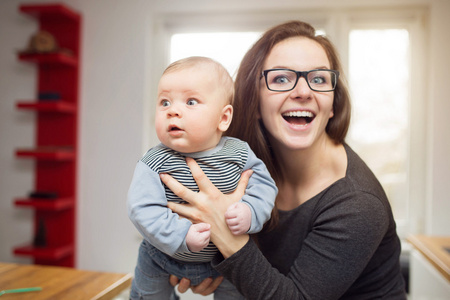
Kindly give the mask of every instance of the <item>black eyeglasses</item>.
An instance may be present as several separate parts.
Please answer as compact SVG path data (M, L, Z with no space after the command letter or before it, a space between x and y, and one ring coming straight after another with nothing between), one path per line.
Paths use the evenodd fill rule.
M262 72L261 78L265 77L266 86L269 90L281 92L293 90L297 84L300 77L304 77L308 85L311 90L321 92L327 92L334 91L336 87L339 75L339 71L326 69L318 69L307 71L296 71L289 69L283 69L269 69Z

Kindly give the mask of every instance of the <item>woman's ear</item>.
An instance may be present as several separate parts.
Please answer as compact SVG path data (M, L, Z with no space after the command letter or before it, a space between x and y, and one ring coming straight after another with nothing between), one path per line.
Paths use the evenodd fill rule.
M233 114L233 109L232 105L226 105L223 109L221 114L221 118L219 122L218 129L219 131L224 132L228 129L231 123Z

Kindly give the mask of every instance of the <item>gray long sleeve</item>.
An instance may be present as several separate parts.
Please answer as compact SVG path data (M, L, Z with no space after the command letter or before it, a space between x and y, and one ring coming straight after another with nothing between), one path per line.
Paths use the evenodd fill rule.
M144 238L161 251L171 256L186 253L209 261L214 253L208 258L200 252L190 254L186 245L185 236L192 223L186 219L181 219L167 207L167 201L182 201L175 194L162 184L159 177L159 173L168 173L192 190L197 191L199 190L185 161L186 156L194 158L211 181L224 193L235 190L243 170L252 169L253 173L247 186L245 194L241 201L249 205L252 213L252 219L249 233L255 233L261 230L264 224L270 217L277 192L276 186L263 162L257 158L246 142L230 137L223 137L219 144L213 149L207 151L185 154L179 153L160 144L149 150L137 164L129 190L127 203L129 218Z
M242 294L248 299L373 299L377 298L390 299L406 299L399 263L400 244L390 206L383 190L374 175L353 151L347 145L348 166L346 176L300 206L290 211L280 211L280 222L273 231L262 232L256 236L259 248L252 239L241 250L225 260L219 256L214 259L213 266L228 279L234 283Z

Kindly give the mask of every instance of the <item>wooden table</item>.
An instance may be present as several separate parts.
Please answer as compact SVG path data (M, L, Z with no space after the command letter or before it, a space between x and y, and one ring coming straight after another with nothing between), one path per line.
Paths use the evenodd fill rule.
M131 274L108 273L106 272L84 271L70 268L35 265L24 265L4 263L0 263L0 290L34 287L42 287L41 291L13 294L5 294L1 296L0 300L19 299L32 299L36 300L43 299L68 299L72 300L102 299L100 300L110 299L119 294L125 289L131 285L132 278Z
M450 283L450 237L430 236L420 235L408 236L408 241L435 267Z

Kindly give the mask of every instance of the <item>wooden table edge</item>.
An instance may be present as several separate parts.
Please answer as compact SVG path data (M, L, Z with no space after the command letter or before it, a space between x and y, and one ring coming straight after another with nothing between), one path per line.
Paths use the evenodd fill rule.
M411 243L414 247L416 249L437 269L439 273L441 273L450 283L450 274L449 267L441 258L442 255L450 255L443 250L444 245L440 245L440 247L436 247L436 245L430 245L433 236L420 235L412 235L407 238L407 241ZM437 253L428 247L433 246L430 248L438 248ZM440 239L444 237L438 236L440 237L434 237Z
M131 286L132 278L133 278L132 274L126 274L126 275L109 287L98 294L94 297L93 296L92 300L106 300L111 299L119 294L128 287Z

